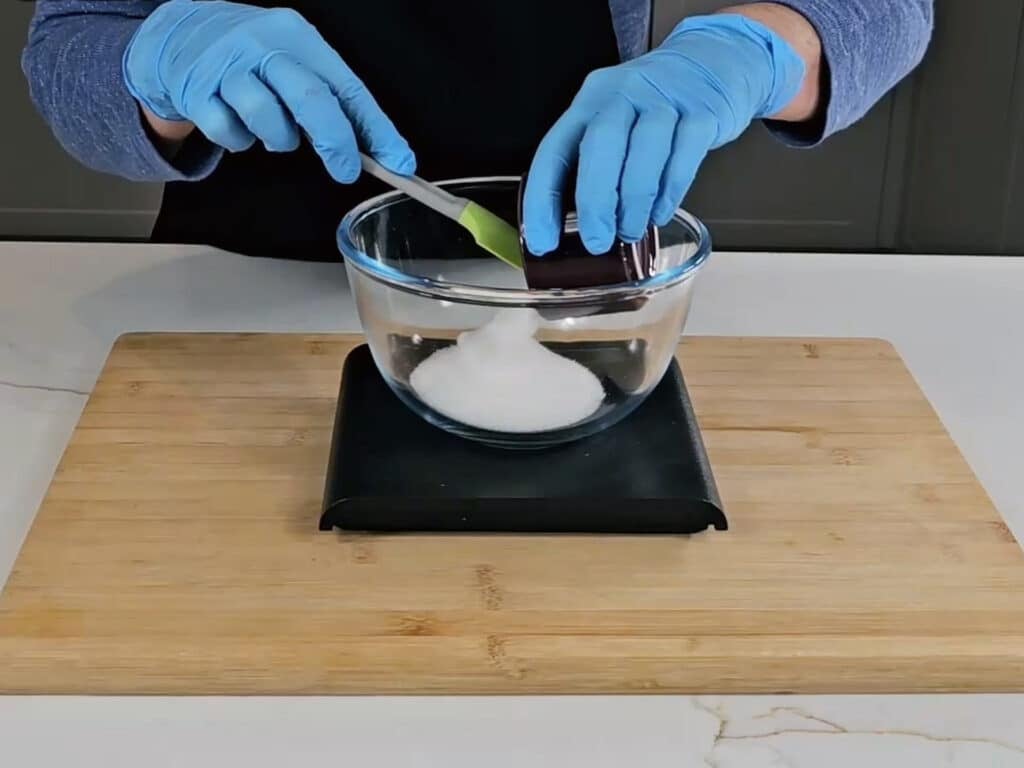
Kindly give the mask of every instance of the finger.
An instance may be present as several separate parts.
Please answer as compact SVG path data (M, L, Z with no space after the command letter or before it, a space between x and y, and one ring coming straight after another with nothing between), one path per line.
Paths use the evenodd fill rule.
M287 152L296 150L300 143L300 135L297 126L274 93L249 69L237 68L228 72L221 81L220 96L234 111L245 124L251 133L258 137L270 152Z
M652 211L653 220L658 226L663 226L669 222L692 185L701 164L709 152L716 135L717 128L713 117L700 115L695 116L684 115L677 124L673 141L671 155L662 178L661 189Z
M554 125L541 142L535 155L528 174L523 205L523 229L527 246L531 253L541 256L556 249L562 232L563 192L569 171L577 160L580 142L586 129L586 113L576 108L570 108Z
M649 225L654 204L660 190L663 175L671 154L678 113L666 106L642 111L631 132L619 189L618 230L619 237L627 242L636 242L642 238Z
M615 97L605 105L589 124L580 143L576 198L580 234L587 250L595 254L605 253L611 248L616 234L619 188L631 130L637 117L636 108L624 97Z
M210 96L201 104L189 110L188 117L209 141L232 152L240 152L248 149L256 142L256 137L251 133L232 108L227 105L219 96Z
M408 143L380 107L365 85L334 50L321 38L318 44L310 51L308 60L313 70L327 82L369 154L391 171L405 175L413 174L416 167L415 157Z
M320 77L286 54L278 54L265 61L261 69L261 78L276 94L298 124L305 132L333 178L342 183L352 183L359 177L361 166L356 138L351 125L329 87Z

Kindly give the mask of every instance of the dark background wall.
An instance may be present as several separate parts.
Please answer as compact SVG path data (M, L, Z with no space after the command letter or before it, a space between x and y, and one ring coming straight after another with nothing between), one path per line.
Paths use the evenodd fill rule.
M759 128L709 159L686 206L709 222L719 248L833 250L1024 254L1024 0L937 0L937 33L925 65L858 124L815 150L787 150ZM0 237L59 238L145 238L160 198L160 187L127 183L82 169L63 154L31 107L18 63L32 6L28 3L0 3L0 93L5 94L4 141L0 143ZM655 0L655 39L659 39L685 14L704 12L729 4L724 0Z

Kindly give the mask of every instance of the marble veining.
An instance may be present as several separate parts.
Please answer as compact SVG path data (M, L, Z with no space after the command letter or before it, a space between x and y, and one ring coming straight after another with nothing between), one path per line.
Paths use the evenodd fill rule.
M15 389L44 391L47 392L60 392L85 397L89 395L87 391L64 387L52 386L37 384L32 384L20 383L12 381L0 380L0 387Z
M690 700L693 707L713 718L715 731L713 745L704 759L710 768L727 768L732 765L757 766L804 766L800 749L808 750L814 746L828 745L829 749L854 750L866 740L871 740L876 746L903 755L909 765L989 765L1024 766L1024 729L1015 743L1012 735L1004 738L962 735L948 735L900 727L852 727L814 712L815 704L812 698L800 706L785 704L768 705L762 711L735 716L729 710L728 699L714 703L698 697ZM847 697L852 701L865 702L874 697ZM914 697L920 706L922 697Z

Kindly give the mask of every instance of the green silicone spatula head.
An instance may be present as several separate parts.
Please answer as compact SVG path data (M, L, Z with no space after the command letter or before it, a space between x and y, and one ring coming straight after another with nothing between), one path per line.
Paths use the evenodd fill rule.
M458 218L458 222L473 235L475 242L482 248L511 266L523 270L523 260L518 229L489 210L467 199L466 204Z
M362 166L365 171L423 204L455 221L471 233L475 241L479 246L510 266L519 269L524 268L518 229L500 217L478 204L467 199L452 195L440 187L415 176L401 176L388 170L366 155L361 155Z

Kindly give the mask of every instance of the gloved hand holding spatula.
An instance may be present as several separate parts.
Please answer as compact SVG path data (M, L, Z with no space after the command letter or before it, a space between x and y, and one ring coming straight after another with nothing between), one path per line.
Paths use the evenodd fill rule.
M265 8L219 0L204 2L171 0L160 5L143 22L126 49L123 61L124 79L133 96L151 113L162 120L191 122L214 144L230 151L243 151L259 140L271 152L288 152L298 148L303 134L307 136L336 182L353 182L361 172L360 146L385 168L402 175L415 171L415 158L409 146L363 84L340 56L300 14L287 8Z

